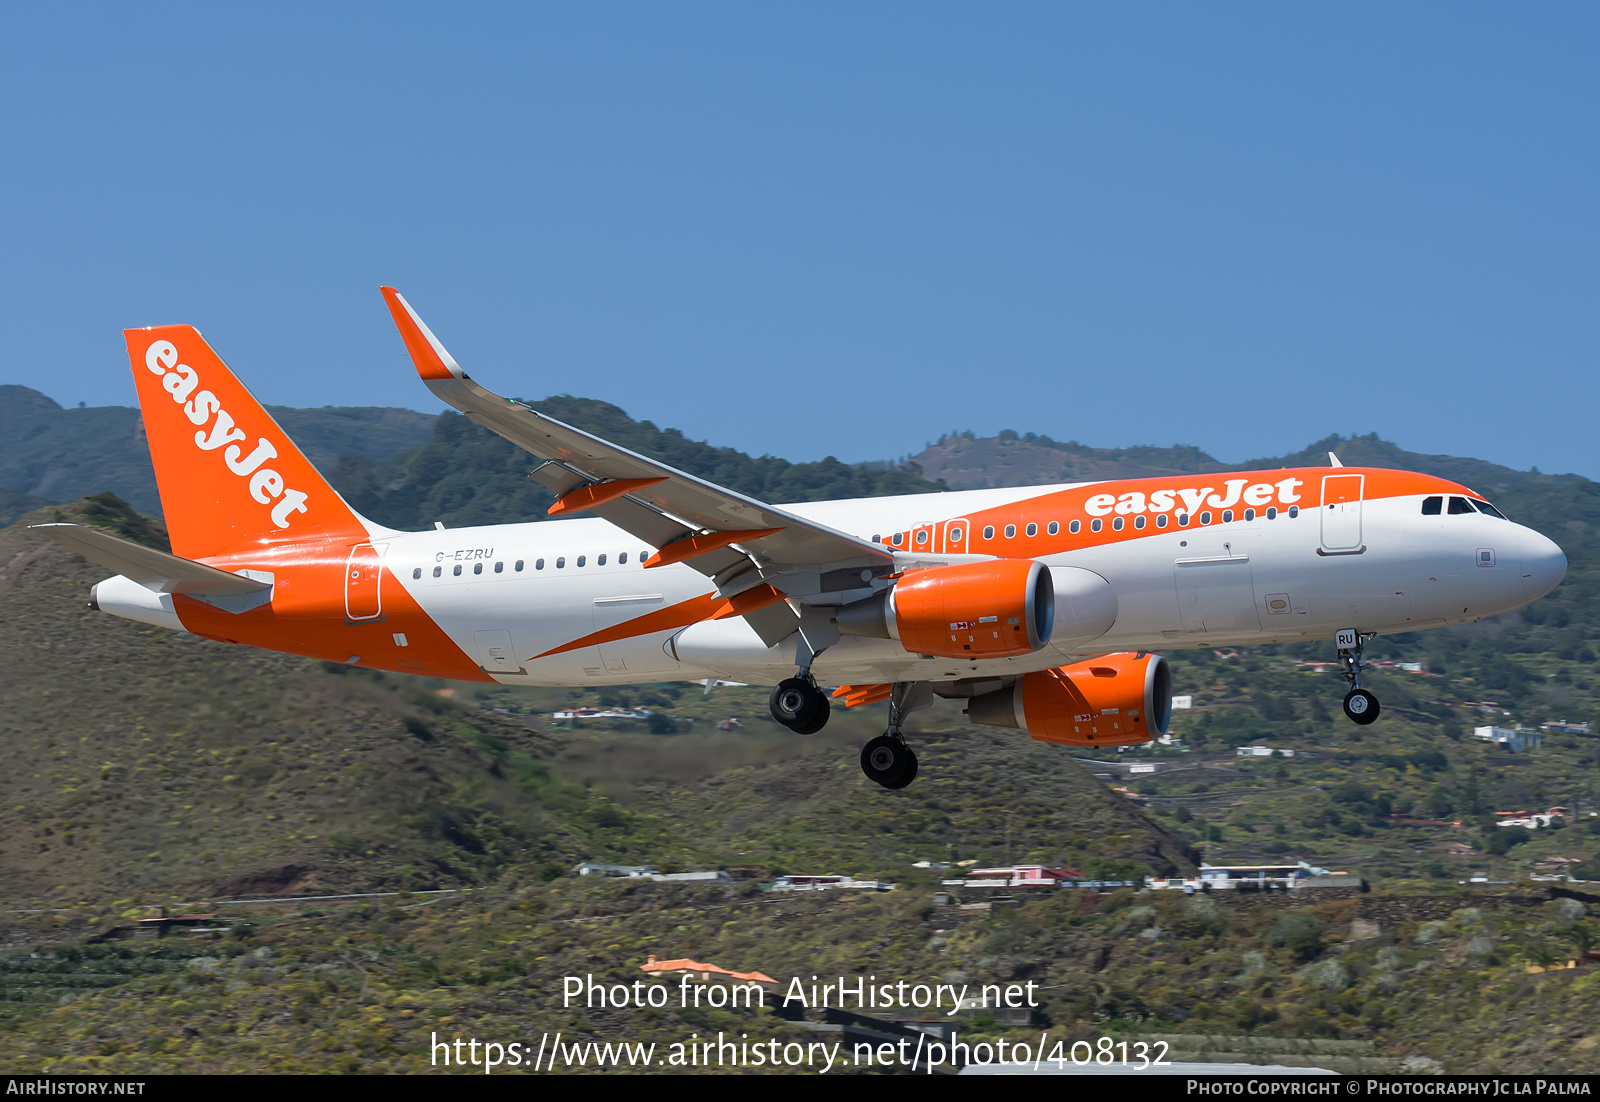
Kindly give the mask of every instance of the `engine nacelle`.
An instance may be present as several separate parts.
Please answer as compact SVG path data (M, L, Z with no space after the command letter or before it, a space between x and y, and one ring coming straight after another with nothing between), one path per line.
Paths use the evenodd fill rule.
M841 608L835 621L842 634L895 639L909 652L949 658L996 658L1026 655L1040 650L1051 641L1056 605L1051 571L1036 560L994 559L909 570L884 595Z
M1143 743L1165 734L1171 718L1172 680L1167 661L1158 655L1117 652L1054 669L1029 673L1019 678L1012 686L973 698L966 712L973 723L1024 729L1036 740L1085 747L1105 747Z

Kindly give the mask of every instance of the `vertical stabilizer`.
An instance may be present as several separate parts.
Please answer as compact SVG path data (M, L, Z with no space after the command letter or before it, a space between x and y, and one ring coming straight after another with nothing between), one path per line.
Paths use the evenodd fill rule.
M194 560L254 544L323 537L367 538L368 529L192 326L166 326L124 331L173 553Z

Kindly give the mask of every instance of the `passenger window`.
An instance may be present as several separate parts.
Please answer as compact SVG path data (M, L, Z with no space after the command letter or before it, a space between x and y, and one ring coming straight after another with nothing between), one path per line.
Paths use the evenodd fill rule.
M462 566L458 564L453 567L453 576L460 576L462 573Z
M1421 515L1441 515L1442 512L1443 500L1442 496L1431 496L1424 499L1421 509Z
M1038 527L1036 523L1029 523L1026 527L1026 534L1030 537L1036 536L1038 533Z
M1225 510L1222 515L1222 523L1231 523L1234 518L1233 510L1229 510Z
M1298 517L1300 510L1298 505L1291 505L1289 509L1289 517L1293 519Z
M1005 526L1004 534L1007 539L1014 538L1016 534L1016 526L1009 524Z
M1097 533L1102 530L1103 523L1100 518L1096 518L1091 521L1091 531Z
M442 567L436 566L433 570L433 577L437 578L441 577L442 573Z
M1112 527L1114 531L1121 531L1124 526L1124 517L1118 516L1113 519Z
M479 562L474 565L474 575L481 575L483 571L483 563Z
M1180 513L1178 516L1178 523L1180 527L1187 526L1190 521L1189 515L1185 513Z
M521 572L524 568L524 560L517 560L514 565L514 571Z
M597 557L597 565L602 566L606 565L607 555L602 554Z
M904 541L904 533L898 532L893 534L892 541L894 546L898 547L902 545Z
M1247 508L1244 513L1244 520L1248 522L1255 520L1256 514L1254 508Z
M1199 523L1203 525L1210 525L1212 518L1212 514L1208 511L1203 511L1199 517Z
M586 565L586 555L581 555L577 557L576 564L577 567L581 568Z
M421 568L415 568L413 572L413 579L415 580L420 579L422 573Z
M1494 507L1485 501L1477 500L1472 501L1477 507L1479 511L1487 515L1495 517L1499 519L1507 519Z
M545 566L545 560L542 558L538 558L535 563L535 570L543 570Z
M498 574L503 572L504 568L504 562L496 562L494 568L494 572Z
M871 536L871 542L876 543L881 543L881 534L875 534ZM626 562L625 556L622 561Z
M926 543L928 539L928 532L925 530L918 530L915 535L915 541L918 546L922 545Z
M1277 516L1278 510L1274 507L1269 507L1266 511L1266 519L1271 520L1275 520Z
M983 530L983 537L985 541L994 539L995 530L993 526L986 526Z
M619 553L618 561L620 565L626 565L628 561L628 552Z
M1157 529L1164 528L1168 525L1168 518L1166 514L1159 514L1156 519L1156 525Z
M1141 530L1145 528L1146 524L1146 518L1144 515L1140 515L1135 518L1134 524L1135 530Z
M1448 511L1449 515L1457 515L1470 514L1475 512L1465 498L1454 496L1450 498Z
M1075 535L1079 533L1081 529L1081 523L1079 520L1075 519L1069 523L1069 533Z
M1060 526L1058 522L1053 521L1048 523L1047 532L1050 535L1058 535Z
M555 562L555 569L564 569L566 562L565 556L563 556L557 558Z

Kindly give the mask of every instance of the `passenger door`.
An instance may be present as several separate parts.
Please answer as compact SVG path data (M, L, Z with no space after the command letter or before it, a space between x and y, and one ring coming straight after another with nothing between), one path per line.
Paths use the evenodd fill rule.
M355 546L351 551L345 571L345 599L347 619L352 622L364 622L380 619L382 615L381 596L382 556L386 546L376 546L369 543Z
M1357 474L1326 475L1322 481L1321 534L1321 547L1325 553L1353 553L1362 550L1362 503L1365 475Z

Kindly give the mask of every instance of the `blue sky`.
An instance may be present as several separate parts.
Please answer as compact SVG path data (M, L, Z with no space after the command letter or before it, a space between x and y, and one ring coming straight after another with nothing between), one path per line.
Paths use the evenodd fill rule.
M437 409L411 372L375 288L396 284L471 374L504 394L593 396L700 439L796 459L913 454L944 431L1017 429L1098 445L1193 443L1228 461L1282 453L1331 433L1377 432L1405 447L1600 477L1596 398L1600 11L1591 5L630 4L449 7L390 5L5 6L0 14L8 61L0 77L0 310L8 335L0 382L32 385L64 404L134 404L120 329L176 321L197 325L263 401L294 405L381 404Z

